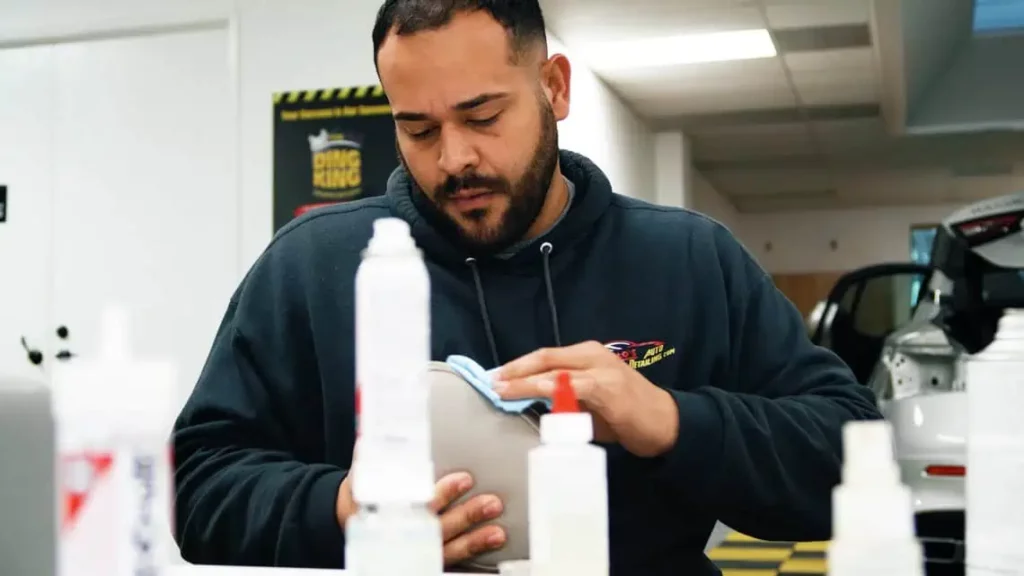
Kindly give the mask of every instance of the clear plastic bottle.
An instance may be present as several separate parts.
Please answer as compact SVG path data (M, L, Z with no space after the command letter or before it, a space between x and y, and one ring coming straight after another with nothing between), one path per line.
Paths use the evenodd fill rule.
M872 574L891 576L923 576L923 552L915 534L913 505L909 488L901 482L899 470L894 459L892 427L887 421L855 421L845 424L843 431L844 459L841 484L833 489L833 537L828 549L828 575L833 576L861 576Z
M430 355L430 286L428 272L406 222L391 217L374 221L374 232L356 276L356 358L358 449L352 469L352 489L359 511L346 522L346 568L357 576L440 576L443 572L443 540L439 518L427 507L434 495L434 467L431 459L428 374Z
M605 450L591 443L593 436L592 416L580 411L568 374L558 374L551 413L541 416L540 430L542 444L528 454L528 474L530 565L531 576L605 576L609 575L608 500Z
M174 416L176 375L172 364L160 361L141 361L130 357L127 318L123 310L111 307L102 318L102 353L96 358L83 356L56 367L53 376L54 399L58 444L58 486L61 509L59 567L61 576L93 576L100 574L115 576L157 576L178 559L172 533L172 480L170 434Z

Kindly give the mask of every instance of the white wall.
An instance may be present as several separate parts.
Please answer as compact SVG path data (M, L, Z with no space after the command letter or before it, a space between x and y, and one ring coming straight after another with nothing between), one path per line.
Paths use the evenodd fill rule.
M718 221L733 231L740 225L739 215L733 203L718 192L712 184L693 166L689 139L684 133L677 131L667 131L654 134L655 180L655 196L653 200L660 204L687 208L704 214Z
M238 55L240 82L240 115L243 244L243 261L246 268L263 250L272 235L273 210L272 97L274 92L377 84L370 34L379 2L371 0L239 0L238 27Z
M38 43L64 38L200 24L220 21L231 22L235 49L230 54L238 82L238 143L239 149L241 246L239 274L262 252L272 233L272 96L274 92L377 83L370 34L380 0L89 0L4 0L0 20L0 46ZM577 59L573 59L571 116L559 126L561 146L591 157L608 175L617 192L633 196L654 199L653 137L647 127ZM573 57L557 39L552 38L552 48Z
M219 20L224 21L230 17L235 0L1 0L0 5L0 46L108 33L114 31L135 30L174 26Z
M766 269L773 273L793 273L827 271L846 271L859 267L889 261L907 261L909 257L909 235L911 226L923 224L936 224L959 208L959 204L944 206L888 207L882 209L834 210L756 214L740 214L738 226L732 229ZM834 239L838 247L833 251L829 243ZM765 247L770 242L771 250Z
M702 213L716 220L727 227L736 235L742 226L741 216L731 202L716 190L712 184L698 171L694 170L693 175L692 209Z
M683 132L675 131L659 132L654 135L655 181L655 192L654 199L658 204L677 207L691 207L694 180L690 141Z
M570 116L559 125L560 147L586 155L595 162L607 175L615 191L622 194L651 201L655 201L655 182L654 137L648 126L614 93L586 67L581 58L577 58L560 40L549 34L549 54L561 53L569 57L572 67Z

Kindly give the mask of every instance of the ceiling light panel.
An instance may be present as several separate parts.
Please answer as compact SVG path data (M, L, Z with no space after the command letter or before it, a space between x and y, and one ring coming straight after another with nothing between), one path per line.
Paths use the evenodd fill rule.
M776 56L777 52L768 30L754 29L713 33L680 35L601 43L591 43L579 47L577 51L588 63L591 68L597 72L617 70L627 68L659 68L690 64L769 58Z

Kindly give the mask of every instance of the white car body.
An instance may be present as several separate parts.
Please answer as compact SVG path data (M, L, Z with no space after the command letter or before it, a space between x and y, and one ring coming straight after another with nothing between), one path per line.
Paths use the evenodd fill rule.
M887 338L880 361L868 384L876 394L881 412L892 423L896 444L895 450L904 481L912 490L916 513L965 509L964 477L957 472L966 466L966 445L967 423L966 386L963 377L967 353L951 342L942 330L933 323L938 308L934 302L926 301L919 305L912 320ZM947 290L949 283L941 273L936 273L932 279L929 292Z
M963 574L967 445L967 389L964 371L970 354L984 348L994 335L994 325L1006 307L1024 307L1024 193L973 204L948 217L937 232L931 265L886 264L855 271L841 278L823 306L817 307L808 320L815 341L836 351L875 394L882 414L893 426L896 456L902 477L912 492L918 536L924 542L929 574ZM864 284L874 279L913 274L926 283L909 319L887 335L862 333L850 339ZM861 286L848 310L845 301L855 285ZM842 307L843 321L836 321ZM873 355L880 343L880 356Z

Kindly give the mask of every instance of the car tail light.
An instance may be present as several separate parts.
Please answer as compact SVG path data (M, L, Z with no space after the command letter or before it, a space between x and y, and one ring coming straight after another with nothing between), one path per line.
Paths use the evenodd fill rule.
M972 246L992 241L1021 231L1023 226L1024 213L1016 213L988 217L966 222L956 226L957 230Z
M964 477L966 473L966 469L965 466L953 465L928 465L925 470L925 475L933 477Z

